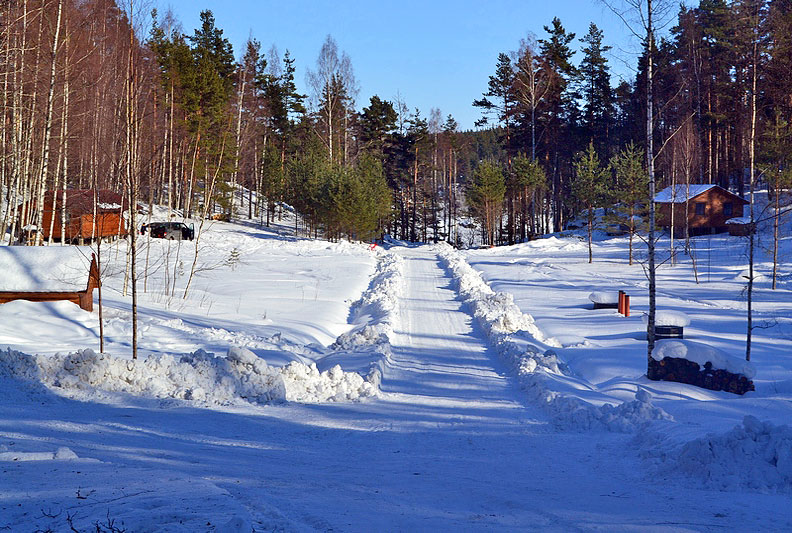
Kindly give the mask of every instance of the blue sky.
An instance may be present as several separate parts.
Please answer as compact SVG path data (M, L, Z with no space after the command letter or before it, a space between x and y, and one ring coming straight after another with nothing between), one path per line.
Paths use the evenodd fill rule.
M618 19L599 2L572 0L484 0L430 0L372 1L350 0L260 0L157 0L162 11L170 6L189 34L198 26L200 10L212 9L219 26L232 43L238 58L249 35L260 41L265 52L274 43L282 53L287 49L296 60L298 88L306 92L305 74L307 68L313 68L322 43L329 33L350 57L360 86L357 109L366 105L373 94L392 101L398 91L410 109L419 108L423 116L428 116L431 108L438 107L444 115L452 114L463 128L470 128L482 114L470 104L485 91L488 78L494 71L498 53L518 49L520 39L531 33L540 39L546 35L543 29L557 15L567 30L583 37L592 21L604 30L606 43L613 46L610 62L615 75L633 76L625 63L634 64L637 43ZM573 57L576 63L582 57L579 52Z

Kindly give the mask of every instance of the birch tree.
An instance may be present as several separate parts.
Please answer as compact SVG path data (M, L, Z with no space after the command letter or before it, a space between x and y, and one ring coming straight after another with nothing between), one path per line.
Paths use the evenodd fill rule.
M654 138L654 110L653 103L655 38L656 24L663 25L673 4L668 0L600 0L616 14L635 37L642 40L647 63L646 70L646 99L645 104L646 160L649 194L649 224L647 244L648 252L649 309L647 324L647 365L655 348L656 288L656 263L655 250L656 238L655 234L656 214L654 199L656 192Z

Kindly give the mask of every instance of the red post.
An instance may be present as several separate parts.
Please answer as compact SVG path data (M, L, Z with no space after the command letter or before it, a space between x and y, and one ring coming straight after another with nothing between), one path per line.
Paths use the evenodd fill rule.
M620 314L624 314L624 296L625 294L623 290L619 290L618 295L618 311Z
M625 317L629 317L630 315L630 296L625 294L623 298L623 313Z

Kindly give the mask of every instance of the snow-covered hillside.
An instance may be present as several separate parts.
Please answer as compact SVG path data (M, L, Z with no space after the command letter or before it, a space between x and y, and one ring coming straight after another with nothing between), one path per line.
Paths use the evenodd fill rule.
M105 354L99 354L99 316L69 303L14 302L0 306L0 493L0 530L158 531L641 530L792 530L792 430L785 426L792 413L792 313L788 269L776 292L760 281L755 298L760 328L754 332L755 391L742 397L646 379L645 337L646 284L641 265L626 265L626 239L599 237L590 266L585 243L571 233L510 247L460 252L447 246L367 245L291 238L288 220L276 230L214 221L200 237L196 275L184 297L195 251L194 243L145 239L140 256L138 361L130 359L131 299L125 286L125 243L102 246ZM660 307L689 315L685 337L740 357L744 335L742 239L720 235L696 239L700 284L694 282L689 258L659 271ZM590 292L622 289L632 296L633 316L625 319L612 310L591 310Z

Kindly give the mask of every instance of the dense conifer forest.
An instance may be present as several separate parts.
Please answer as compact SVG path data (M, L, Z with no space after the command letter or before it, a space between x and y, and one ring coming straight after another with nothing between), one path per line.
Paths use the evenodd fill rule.
M274 46L266 50L252 37L242 50L234 50L210 11L203 11L200 28L184 29L174 17L135 0L9 0L0 6L0 111L4 121L0 136L0 235L20 236L24 227L41 227L44 192L96 188L123 192L132 203L164 205L185 217L202 218L222 212L268 224L293 207L300 216L298 231L305 235L366 240L385 234L412 241L446 240L461 245L456 224L469 215L479 223L484 244L513 243L559 229L586 208L618 206L630 211L650 202L646 169L647 53L637 59L635 79L613 85L607 36L592 22L585 36L568 32L559 18L547 21L542 33L493 58L492 76L481 80L482 96L471 103L483 112L475 131L461 131L455 118L436 109L418 110L394 95L379 95L361 103L352 60L329 35L315 58L294 57ZM653 55L653 163L657 188L674 183L715 183L743 196L750 174L773 190L792 186L792 0L701 0L699 5L668 13L665 33L643 47ZM297 61L310 67L306 94L300 92L294 79Z

